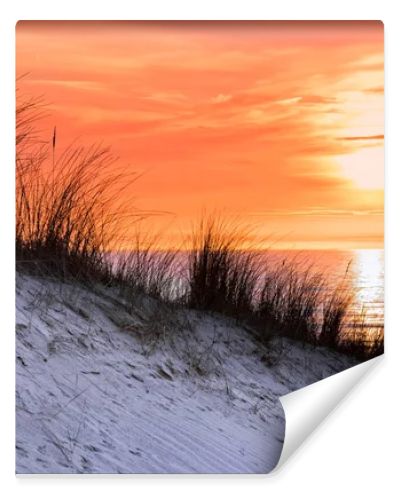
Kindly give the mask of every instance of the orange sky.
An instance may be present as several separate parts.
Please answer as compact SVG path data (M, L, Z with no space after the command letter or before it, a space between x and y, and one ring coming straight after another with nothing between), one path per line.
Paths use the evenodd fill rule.
M379 22L240 22L236 23L46 22L19 22L17 26L17 76L29 72L23 82L24 93L45 96L51 116L41 123L42 133L50 138L56 124L59 149L76 139L84 144L102 141L110 145L126 169L145 173L134 186L138 207L147 210L161 210L172 214L150 219L146 224L149 229L164 228L163 246L177 246L203 210L220 210L240 216L256 225L259 236L280 247L299 248L377 248L383 246L383 144L384 124L383 25Z

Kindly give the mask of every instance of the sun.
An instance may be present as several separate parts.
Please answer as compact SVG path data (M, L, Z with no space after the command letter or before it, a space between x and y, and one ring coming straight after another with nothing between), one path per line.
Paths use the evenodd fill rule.
M380 146L378 147L366 147L350 154L337 157L337 162L340 168L342 176L352 182L356 188L368 190L384 189L384 148Z

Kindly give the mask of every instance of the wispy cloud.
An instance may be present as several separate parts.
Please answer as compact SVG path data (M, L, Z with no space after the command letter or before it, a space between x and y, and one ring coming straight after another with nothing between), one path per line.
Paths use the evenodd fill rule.
M76 90L95 91L103 92L106 90L106 86L102 82L91 80L60 79L30 79L29 83L38 87L45 87L50 86L63 87Z
M383 215L383 210L347 210L339 208L333 209L327 209L322 207L320 208L312 208L301 210L272 210L260 212L254 212L250 215L258 216L275 217L314 217L339 217L375 216L379 216Z
M366 93L371 94L383 94L384 92L384 87L382 86L377 86L373 87L370 87L362 90Z
M379 135L359 136L351 136L339 137L338 140L351 141L372 141L383 140L385 135L381 134L377 134Z
M211 102L217 104L224 103L230 101L232 98L232 96L228 94L219 94L216 96L211 98Z

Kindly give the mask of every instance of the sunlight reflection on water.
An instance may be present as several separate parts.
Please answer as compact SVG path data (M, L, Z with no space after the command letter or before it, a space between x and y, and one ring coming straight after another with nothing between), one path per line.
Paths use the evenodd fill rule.
M354 293L354 301L353 312L359 312L363 311L365 315L365 320L368 325L375 326L383 325L384 319L384 251L380 249L364 249L350 251L328 250L318 250L296 251L292 250L268 251L270 261L294 261L305 267L311 266L317 272L323 273L330 288L334 288L343 280L350 286Z
M364 304L368 311L368 316L378 321L383 321L384 309L384 256L382 250L360 250L354 252L355 258L353 268L353 285L356 295L356 301L360 304Z

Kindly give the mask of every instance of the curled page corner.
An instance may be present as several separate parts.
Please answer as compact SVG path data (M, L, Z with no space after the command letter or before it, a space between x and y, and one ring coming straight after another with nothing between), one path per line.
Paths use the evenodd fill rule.
M297 450L302 444L368 372L372 370L383 358L383 355L370 360L291 393L281 397L280 400L284 410L286 422L285 436L281 455L278 463L274 471L278 471L282 466Z

